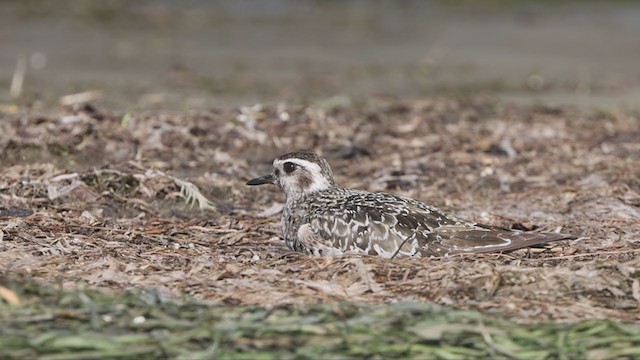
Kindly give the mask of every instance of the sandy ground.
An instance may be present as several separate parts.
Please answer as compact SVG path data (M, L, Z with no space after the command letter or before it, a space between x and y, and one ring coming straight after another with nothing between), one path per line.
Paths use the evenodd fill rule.
M0 268L7 273L26 274L37 281L69 288L84 286L101 289L149 288L166 297L190 296L233 304L279 305L355 301L384 304L410 300L426 301L461 309L473 309L526 322L548 319L556 321L609 318L639 323L640 282L640 122L637 112L508 105L486 98L464 99L445 97L403 102L378 97L352 106L322 107L317 106L218 108L205 112L172 115L156 112L129 114L104 112L91 106L57 109L43 115L23 110L0 117ZM312 149L327 156L341 186L396 193L420 199L467 219L499 226L571 233L579 239L555 244L552 248L525 250L507 254L469 255L438 259L383 259L372 257L315 258L289 251L280 237L278 209L285 197L274 187L245 187L246 180L269 171L273 156L296 149ZM197 188L210 202L197 198Z

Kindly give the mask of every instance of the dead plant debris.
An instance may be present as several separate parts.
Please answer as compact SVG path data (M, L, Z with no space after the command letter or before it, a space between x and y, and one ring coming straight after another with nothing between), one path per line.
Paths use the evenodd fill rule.
M0 268L6 273L28 275L35 280L68 289L152 289L163 297L183 297L232 305L272 307L350 302L389 304L411 301L432 303L463 310L476 310L526 323L544 320L567 322L589 319L615 319L640 324L640 121L636 112L512 106L481 99L434 98L408 102L376 100L348 107L323 108L318 106L257 106L180 115L141 113L113 114L79 108L44 114L19 113L0 118ZM246 180L264 172L275 155L297 149L310 149L328 156L340 185L376 191L388 191L424 200L462 217L494 225L524 229L560 230L580 237L548 249L533 249L507 254L463 255L440 259L382 259L371 257L314 258L289 251L280 237L278 212L284 196L276 189L255 189L244 186ZM470 331L483 338L489 352L513 351L489 344L504 333L494 333L490 324L482 331L478 320ZM412 336L430 338L426 326L417 325ZM194 330L191 341L214 335L206 330ZM133 335L121 339L123 345L138 339ZM89 315L72 312L69 317Z

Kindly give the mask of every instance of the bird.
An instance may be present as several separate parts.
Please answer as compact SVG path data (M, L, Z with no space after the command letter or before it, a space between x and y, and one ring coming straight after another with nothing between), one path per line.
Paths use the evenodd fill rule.
M249 180L246 185L276 184L285 194L286 199L281 218L281 224L284 240L290 249L317 256L339 256L350 253L356 253L381 256L385 258L406 257L442 257L462 253L476 253L505 252L561 240L574 238L568 235L557 233L543 233L506 229L460 219L422 201L387 193L377 193L337 186L330 166L326 159L311 151L295 151L277 157L273 162L273 170L270 174Z

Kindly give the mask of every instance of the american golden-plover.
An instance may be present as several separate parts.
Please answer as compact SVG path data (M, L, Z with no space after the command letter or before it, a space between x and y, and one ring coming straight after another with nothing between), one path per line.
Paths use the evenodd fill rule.
M285 242L291 249L315 255L334 256L349 252L383 256L389 258L397 256L444 256L457 253L479 253L508 251L573 237L557 233L538 233L504 229L480 224L459 219L423 202L396 195L341 188L336 186L331 168L326 160L313 152L299 151L282 155L273 161L274 170L271 174L250 180L247 185L276 184L285 192L286 200L281 221Z

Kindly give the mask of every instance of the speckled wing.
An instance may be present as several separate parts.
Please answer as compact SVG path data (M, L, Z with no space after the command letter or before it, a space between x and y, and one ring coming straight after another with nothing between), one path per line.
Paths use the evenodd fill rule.
M427 237L433 229L446 225L453 225L464 226L462 221L445 214L439 210L421 202L389 194L378 194L363 192L351 191L342 196L329 200L309 209L306 221L309 230L327 242L327 244L344 252L358 252L386 257L423 255L427 244Z
M438 209L418 201L389 194L377 194L353 191L343 196L309 211L305 228L315 241L324 241L325 246L333 247L343 252L351 251L386 257L403 256L442 256L458 253L479 253L507 251L568 238L562 234L526 233L473 224L448 215Z

